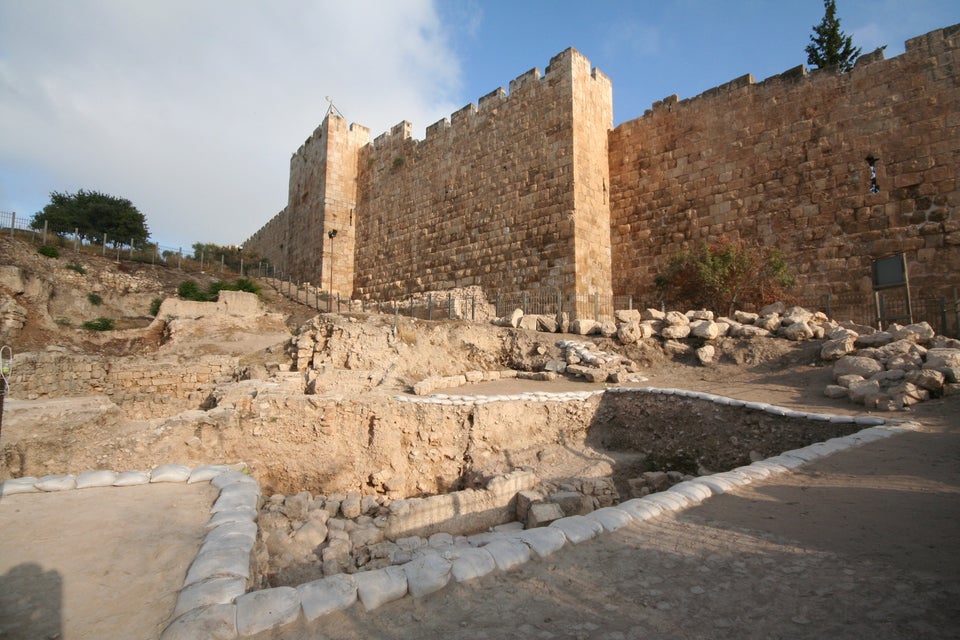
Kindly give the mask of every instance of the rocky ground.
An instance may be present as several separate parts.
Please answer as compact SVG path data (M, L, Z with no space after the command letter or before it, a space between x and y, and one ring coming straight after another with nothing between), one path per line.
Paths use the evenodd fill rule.
M313 320L315 312L263 287L268 313L281 313L279 324L184 323L173 332L145 314L153 298L171 296L185 275L149 265L129 265L82 254L50 261L29 245L0 238L0 253L11 258L0 269L0 338L20 353L56 347L91 359L225 353L239 358L234 382L210 390L211 404L179 413L132 421L122 407L104 395L28 399L11 390L0 435L4 458L3 476L151 467L163 463L246 462L267 493L332 493L363 488L391 499L452 488L472 475L505 471L518 460L545 479L587 475L617 466L618 454L591 441L536 441L512 451L461 447L454 438L466 424L437 409L406 407L390 400L429 378L450 380L465 372L510 369L534 374L565 358L559 341L586 341L624 361L623 372L643 376L645 386L684 388L804 410L837 413L864 412L846 396L827 397L823 391L836 381L831 362L820 357L827 338L716 337L708 364L694 349L704 341L681 343L649 335L624 346L614 334L583 337L460 322L424 322L355 314ZM284 638L341 637L605 638L864 637L958 637L958 555L949 541L957 537L960 455L957 395L909 406L881 415L922 421L924 430L829 458L775 483L719 497L681 515L631 527L508 574L498 574L415 601L405 599L368 614L357 608L316 625L287 630ZM601 389L610 384L554 372L550 375L493 379L429 391L438 394L509 394L540 390ZM103 315L115 316L121 329L96 335L78 328L79 321ZM336 470L317 472L318 460L340 460ZM515 420L535 409L524 405L502 419ZM427 456L415 465L404 460L414 450ZM382 480L396 480L393 496ZM91 292L103 300L93 306Z

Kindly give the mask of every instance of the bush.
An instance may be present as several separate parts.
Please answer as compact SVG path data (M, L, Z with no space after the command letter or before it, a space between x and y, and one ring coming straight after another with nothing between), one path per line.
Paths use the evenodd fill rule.
M188 279L180 284L177 291L179 297L186 300L201 301L210 301L206 294L206 293L201 290L197 282Z
M115 323L113 319L100 317L94 320L87 321L82 324L82 329L93 331L109 331L114 329Z
M178 288L178 296L183 299L198 301L216 301L220 291L224 290L235 291L243 291L260 295L260 289L254 281L244 278L240 278L231 283L221 281L217 281L210 283L204 292L195 281L185 281L180 284Z
M157 297L152 300L149 309L149 315L156 317L159 311L161 305L164 299Z
M66 268L74 271L81 275L87 274L85 268L80 265L75 263L70 263Z
M675 304L682 304L692 308L707 308L721 315L729 315L736 308L745 305L760 307L775 301L789 300L788 290L793 284L794 280L780 252L757 244L749 244L741 240L734 241L722 237L711 244L704 242L700 248L675 255L671 258L666 272L657 276L655 282L662 298L666 298Z
M103 301L101 296L95 293L89 293L87 297L88 300L92 305L97 306L101 305Z
M38 248L37 252L42 255L47 257L54 258L58 258L60 254L56 247L48 245L43 245Z

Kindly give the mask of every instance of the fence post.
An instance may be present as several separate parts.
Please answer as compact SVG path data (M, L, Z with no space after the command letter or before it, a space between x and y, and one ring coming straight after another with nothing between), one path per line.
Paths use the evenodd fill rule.
M831 293L827 293L825 296L825 312L828 318L832 318L831 303Z
M598 292L593 294L594 300L595 321L599 322L599 296Z
M452 293L448 292L447 304L448 312L448 320L453 320L453 304Z
M471 321L475 321L476 300L476 296L472 294L471 299Z
M940 330L943 335L946 335L947 331L947 323L946 300L943 296L940 299L940 309L941 323Z
M44 220L43 234L42 241L42 245L46 245L47 240L48 226L48 221Z
M15 211L11 213L11 219L10 234L11 240L14 236L14 231L16 223L16 215Z
M433 301L432 292L428 292L428 320L433 321Z

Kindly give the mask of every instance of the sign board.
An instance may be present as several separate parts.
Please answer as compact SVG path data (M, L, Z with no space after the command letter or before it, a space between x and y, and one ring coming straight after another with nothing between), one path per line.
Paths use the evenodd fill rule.
M908 280L905 256L901 253L896 255L878 259L872 262L873 285L874 291L878 290L908 285Z

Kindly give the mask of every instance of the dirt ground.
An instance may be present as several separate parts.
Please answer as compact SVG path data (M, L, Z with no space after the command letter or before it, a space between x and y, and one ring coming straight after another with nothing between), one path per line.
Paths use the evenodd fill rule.
M93 488L55 493L15 494L0 499L0 638L15 640L49 640L154 639L164 630L187 571L203 539L216 490L208 484L159 484L118 488Z
M587 639L666 638L960 638L960 432L957 397L921 404L899 417L919 420L925 428L833 455L790 474L711 499L680 514L633 525L529 563L512 572L494 574L469 584L455 584L417 601L408 597L367 613L360 604L311 625L301 624L261 636L294 640L321 638L570 638ZM191 486L151 485L147 487L10 496L0 503L0 570L5 574L0 600L6 610L33 606L34 636L10 630L1 638L157 638L171 612L177 589L196 550L212 496ZM650 372L650 384L687 387L796 408L852 414L853 407L817 396L819 368L767 383L757 373L704 371L692 377L669 368ZM512 381L461 388L460 392L500 393L550 388L550 383ZM135 494L143 489L158 492L145 500ZM25 587L34 594L22 600Z
M574 638L613 640L632 638L938 638L960 638L960 397L954 395L879 416L920 421L922 429L833 455L789 474L717 497L677 515L636 524L470 584L455 584L420 600L405 598L368 613L359 605L316 622L264 633L263 639L303 640L317 638ZM104 638L156 640L172 614L176 593L202 537L214 490L193 485L150 485L146 487L7 496L0 503L0 638ZM91 337L56 321L89 313L86 289L69 296L70 287L96 286L107 308L122 311L134 289L143 308L153 296L167 294L179 279L167 274L144 276L89 258L76 258L91 276L84 279L23 249L22 271L3 280L23 289L18 299L28 319L14 342L17 353L70 342L70 351L98 357L191 348L191 344L160 344L160 335L132 333L121 339ZM770 340L736 346L739 365L726 362L708 367L669 360L661 349L647 345L627 352L647 379L640 386L675 387L824 413L857 414L863 407L823 397L832 372L818 360L819 344ZM349 369L349 357L378 362L398 384L380 393L404 393L401 382L483 368L492 358L503 368L540 343L548 346L562 337L543 334L501 341L474 328L401 325L391 350L370 351L371 337L332 349L331 367ZM85 471L112 439L125 438L123 456L108 459L104 468L148 468L152 449L137 450L138 437L155 432L153 423L122 420L118 408L100 398L51 399L32 403L13 396L3 434L4 446L35 440L50 443L54 454L79 437L87 446L74 454ZM471 395L603 388L582 382L503 380L437 392ZM264 348L260 334L248 339L203 335L204 344L222 347L251 362L278 354L247 353ZM288 329L299 327L315 312L285 300L266 287L264 297L271 309L286 314ZM362 342L368 350L344 354Z

